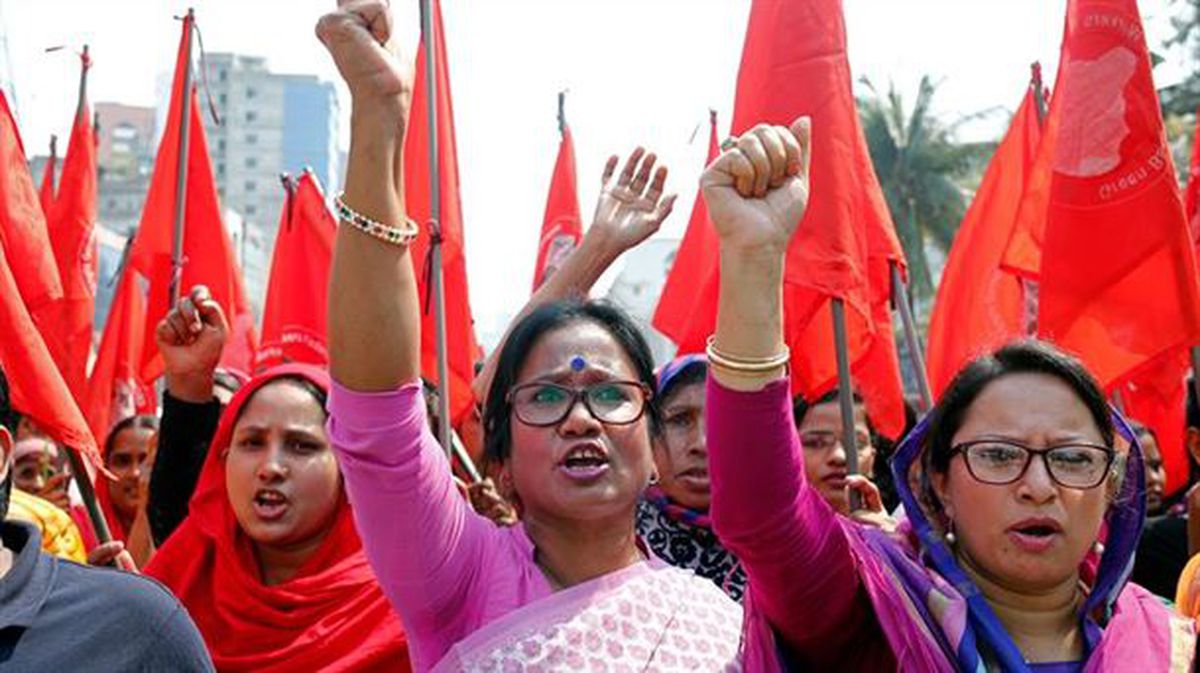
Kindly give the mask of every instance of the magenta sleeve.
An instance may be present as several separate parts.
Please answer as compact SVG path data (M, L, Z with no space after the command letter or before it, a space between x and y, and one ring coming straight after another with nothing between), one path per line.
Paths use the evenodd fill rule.
M417 654L442 652L467 633L474 610L469 601L483 593L477 590L489 554L494 552L496 528L472 511L454 484L445 455L427 427L424 402L419 383L407 384L396 390L382 393L359 393L333 383L329 401L329 436L334 446L364 548L384 592L400 616Z
M787 647L806 661L818 661L853 637L870 615L869 603L861 586L851 548L837 516L816 490L807 484L801 445L794 426L788 382L782 379L757 392L737 392L724 387L709 377L706 394L706 426L712 484L712 519L721 541L738 556L748 575L753 605L762 612Z

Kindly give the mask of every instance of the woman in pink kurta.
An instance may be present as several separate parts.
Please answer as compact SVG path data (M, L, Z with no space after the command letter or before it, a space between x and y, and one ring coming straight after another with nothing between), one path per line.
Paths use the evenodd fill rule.
M597 304L550 303L531 311L512 328L496 361L484 413L487 453L500 467L499 483L521 511L521 523L502 529L472 511L456 491L445 455L426 427L420 383L422 303L409 246L416 226L404 217L403 142L409 107L410 75L384 48L392 26L384 0L358 0L323 18L317 28L353 95L351 147L332 272L328 325L332 386L329 427L365 549L382 587L405 624L415 671L527 670L704 671L740 668L741 609L712 583L655 559L635 535L634 514L638 496L652 479L651 433L657 431L657 412L650 400L654 382L650 351L631 320L617 309ZM614 156L589 236L539 292L539 296L607 265L618 251L652 234L671 209L672 197L663 197L665 168L652 175L655 158L637 150L613 183Z

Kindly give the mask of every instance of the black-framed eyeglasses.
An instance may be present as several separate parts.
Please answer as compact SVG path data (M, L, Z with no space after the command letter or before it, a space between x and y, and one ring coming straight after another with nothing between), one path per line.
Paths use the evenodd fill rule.
M963 454L968 471L976 481L996 485L1006 485L1016 482L1024 476L1035 455L1040 456L1049 475L1059 486L1084 490L1093 488L1101 484L1108 475L1115 458L1115 451L1110 447L1086 443L1071 443L1040 449L1035 449L1013 441L1005 440L982 439L965 442L952 447L951 454Z
M541 427L557 425L565 419L578 401L582 400L589 413L600 422L611 425L626 425L636 422L645 412L651 393L649 387L639 382L618 380L600 382L582 387L572 387L546 382L530 382L513 387L507 397L518 420L527 425Z

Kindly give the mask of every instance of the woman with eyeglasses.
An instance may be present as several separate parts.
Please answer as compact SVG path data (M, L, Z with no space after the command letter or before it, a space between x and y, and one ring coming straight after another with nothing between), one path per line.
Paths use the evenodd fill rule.
M740 559L750 578L745 653L747 670L1090 672L1193 670L1196 626L1126 579L1144 515L1142 458L1135 442L1127 453L1114 450L1116 432L1133 439L1121 421L1116 423L1096 383L1080 362L1041 342L1019 343L980 358L961 370L932 411L898 448L892 467L908 520L895 535L837 515L804 473L803 450L790 414L781 303L785 251L807 205L810 122L804 117L788 128L762 125L742 136L708 168L701 180L711 219L720 239L721 282L717 331L708 351L712 374L707 389L707 429L713 484L713 520L721 539ZM905 477L919 464L917 493Z
M633 322L617 309L594 303L553 303L533 310L511 329L496 362L484 408L485 451L501 465L500 480L522 514L518 526L498 527L473 511L457 493L445 455L427 427L421 389L421 302L409 247L417 226L404 216L402 148L410 101L411 75L385 48L391 33L391 18L385 0L359 0L323 17L316 29L352 93L351 143L332 272L329 315L331 385L329 429L364 545L380 583L406 627L414 670L633 670L700 671L737 669L742 609L711 583L654 558L636 536L634 517L637 498L652 478L651 436L659 419L649 402L654 381L650 351ZM662 194L666 173L638 151L600 198L605 217L640 231L656 228L671 206ZM575 257L588 265L606 265L602 256L580 248Z

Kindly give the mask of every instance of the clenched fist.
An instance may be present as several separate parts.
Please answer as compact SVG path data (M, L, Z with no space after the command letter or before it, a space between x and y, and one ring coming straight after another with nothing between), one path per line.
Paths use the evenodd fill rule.
M809 117L800 117L789 128L760 124L728 144L728 148L702 173L701 185L711 220L721 240L722 247L783 252L805 211L809 196L809 163L811 152L811 126Z
M368 107L394 117L401 130L407 122L412 93L412 74L410 65L400 62L389 47L392 30L392 18L387 0L339 0L337 10L322 17L316 27L316 34L326 47L351 92L355 107Z

